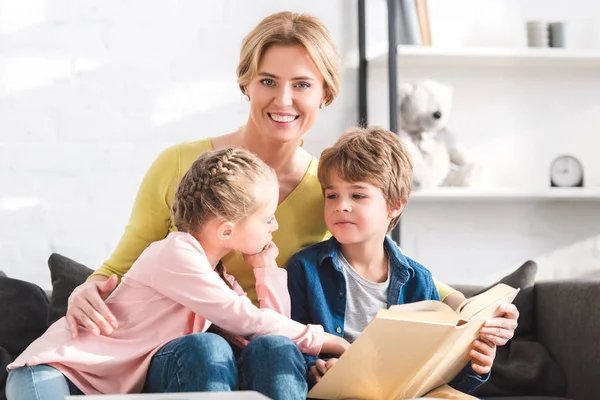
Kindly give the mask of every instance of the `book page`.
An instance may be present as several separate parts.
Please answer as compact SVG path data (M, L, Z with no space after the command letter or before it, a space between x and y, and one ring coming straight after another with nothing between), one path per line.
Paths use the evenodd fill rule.
M445 384L429 392L424 395L424 399L433 399L470 400L477 400L477 398L452 388L449 385Z
M433 300L427 300L418 302L392 306L388 309L381 310L376 314L383 318L400 319L405 320L431 322L433 323L456 324L458 319L457 313L450 307L441 301Z
M468 320L491 304L496 304L500 305L502 299L507 297L514 293L514 296L509 300L503 302L511 302L517 294L519 290L511 287L505 284L498 284L484 292L479 294L464 301L459 307L457 311L460 317L465 320Z

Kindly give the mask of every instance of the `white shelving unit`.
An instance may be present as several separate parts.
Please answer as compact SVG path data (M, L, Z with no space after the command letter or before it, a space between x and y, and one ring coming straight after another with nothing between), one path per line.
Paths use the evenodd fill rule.
M492 48L440 48L432 46L414 46L400 45L398 49L398 67L425 67L434 66L475 68L480 67L515 67L520 68L527 67L544 68L563 67L574 68L600 68L600 51L594 50L582 50L558 48L532 48L514 49ZM382 47L378 46L368 54L370 68L387 67L387 49ZM351 56L349 62L352 63Z
M434 189L419 191L412 191L409 203L442 202L525 202L558 202L562 201L593 202L600 202L600 188L551 188L535 190L519 189L509 188L499 189L464 188L452 187L443 187Z
M449 46L397 46L395 61L388 58L388 40L394 43L394 38L383 39L384 32L376 26L371 41L365 40L360 65L358 54L347 53L343 65L358 68L359 77L367 64L364 94L368 124L396 127L396 108L393 83L415 82L421 79L432 79L450 85L453 90L453 104L449 127L482 163L484 174L483 188L439 188L412 192L401 220L401 244L404 252L429 267L437 278L445 282L466 282L484 284L485 277L502 271L509 272L528 259L543 260L539 267L547 277L560 270L563 276L600 264L600 160L597 156L599 113L598 93L600 89L600 48L597 41L573 34L567 42L567 48L527 48L524 31L517 32L512 28L526 24L521 15L538 15L541 4L497 4L496 9L515 24L510 26L485 26L485 18L491 18L490 5L470 0L470 8L479 11L468 15L458 6L448 6L440 1L432 23L439 29L434 34L433 43L447 43ZM583 162L586 188L549 188L549 165L555 157L566 152ZM461 43L498 44L517 44L521 47L458 47ZM570 24L588 15L575 11L564 19ZM587 5L590 14L597 14L598 6L590 0ZM434 37L446 32L451 36L438 40ZM453 28L457 20L461 26Z

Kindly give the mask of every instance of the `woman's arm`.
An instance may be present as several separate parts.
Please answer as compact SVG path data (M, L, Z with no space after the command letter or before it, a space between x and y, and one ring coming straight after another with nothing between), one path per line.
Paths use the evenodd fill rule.
M451 287L441 282L434 278L434 283L437 289L439 296L442 301L450 306L454 309L460 304L460 302L454 306L453 306L456 301L461 298L464 300L463 294Z

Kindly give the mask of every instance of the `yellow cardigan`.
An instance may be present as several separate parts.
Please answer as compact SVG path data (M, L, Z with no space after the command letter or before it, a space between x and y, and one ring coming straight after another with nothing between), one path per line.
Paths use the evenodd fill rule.
M125 231L113 254L93 275L110 276L115 273L121 278L150 243L165 238L168 233L176 230L172 223L170 210L178 183L196 158L203 153L212 150L211 138L197 141L182 143L168 148L161 153L150 167L142 181ZM313 158L303 179L293 191L278 207L275 215L280 228L273 233L273 239L279 248L278 265L285 268L291 256L300 250L313 244L326 239L330 236L325 224L323 214L324 201L317 175L317 159ZM239 252L232 252L222 260L227 271L234 276L252 301L256 303L255 281L251 268L245 265ZM436 280L436 286L442 299L456 290Z

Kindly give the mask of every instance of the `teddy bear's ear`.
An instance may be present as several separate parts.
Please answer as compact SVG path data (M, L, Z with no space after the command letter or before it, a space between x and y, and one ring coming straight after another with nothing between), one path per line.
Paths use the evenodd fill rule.
M407 96L411 95L415 88L414 84L408 83L401 83L399 84L398 85L398 102L401 103Z

